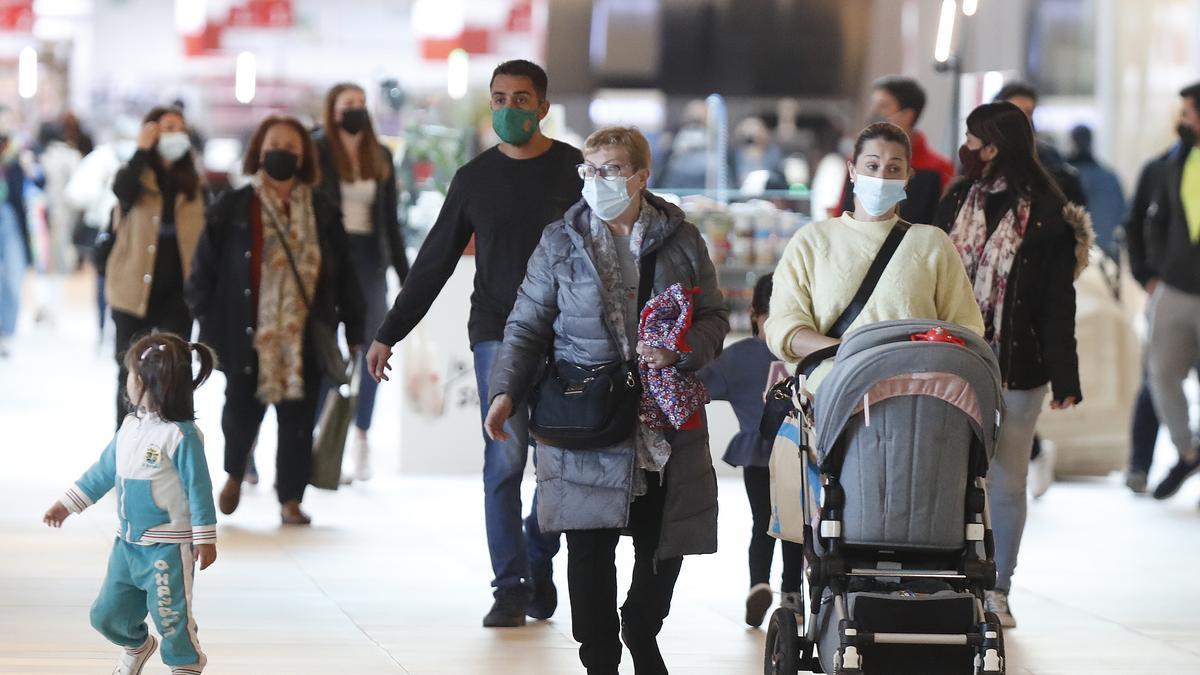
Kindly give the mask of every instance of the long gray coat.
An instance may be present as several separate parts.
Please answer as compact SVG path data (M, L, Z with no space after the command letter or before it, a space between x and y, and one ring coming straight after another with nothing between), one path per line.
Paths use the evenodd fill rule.
M553 342L555 359L591 365L622 360L620 347L605 323L599 276L588 246L591 211L582 200L567 211L562 220L548 226L527 267L527 275L519 291L491 377L491 396L507 393L520 403L533 389L542 359ZM602 450L571 450L538 445L537 452L538 520L543 530L554 531L626 527L628 520L635 456L632 438L629 443ZM728 316L714 268L701 235L678 208L647 192L647 203L666 215L648 228L643 241L641 255L657 249L653 296L676 283L701 289L694 297L693 324L686 337L693 351L682 357L676 367L693 372L715 359L729 330ZM666 433L671 446L662 530L656 558L716 552L717 495L706 420L700 429Z

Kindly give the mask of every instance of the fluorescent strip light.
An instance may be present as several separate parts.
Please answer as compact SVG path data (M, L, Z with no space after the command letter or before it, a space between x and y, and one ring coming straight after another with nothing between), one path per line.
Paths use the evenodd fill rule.
M957 11L957 4L955 0L943 0L935 46L934 57L937 62L944 63L949 60L952 45L955 19Z

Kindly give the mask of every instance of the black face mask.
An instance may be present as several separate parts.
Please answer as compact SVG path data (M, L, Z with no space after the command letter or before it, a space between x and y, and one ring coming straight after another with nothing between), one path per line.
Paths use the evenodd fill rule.
M1197 139L1196 133L1189 127L1181 123L1177 127L1176 131L1184 147L1190 147L1196 145Z
M352 135L357 134L368 126L369 120L368 111L364 108L351 108L343 111L340 123L341 128Z
M265 153L261 163L262 167L271 178L278 181L286 181L292 179L298 171L300 159L297 155L287 150L275 149Z

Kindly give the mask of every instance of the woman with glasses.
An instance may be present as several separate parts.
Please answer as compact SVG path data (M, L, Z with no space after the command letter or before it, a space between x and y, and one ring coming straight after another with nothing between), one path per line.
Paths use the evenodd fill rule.
M532 391L542 358L552 349L556 361L587 367L639 359L650 369L693 373L715 358L729 329L728 315L704 241L681 210L645 190L650 174L650 148L644 136L634 128L610 127L589 136L578 171L584 182L583 199L545 230L517 296L491 378L490 405L484 428L493 439L505 439L504 422ZM580 642L580 659L590 675L617 675L623 637L639 675L667 673L656 639L669 608L683 556L716 551L716 483L709 450L707 424L701 408L693 428L657 430L640 423L628 439L598 451L538 445L537 517L542 530L567 532L568 576L574 638ZM694 290L692 323L685 337L691 350L682 353L648 347L638 341L638 290L643 258L654 253L651 298L676 284ZM632 534L635 553L633 579L618 618L615 549L623 530Z

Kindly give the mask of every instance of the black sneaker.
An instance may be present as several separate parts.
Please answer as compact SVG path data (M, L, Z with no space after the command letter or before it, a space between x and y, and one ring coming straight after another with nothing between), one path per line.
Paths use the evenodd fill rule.
M522 588L504 589L496 591L494 604L483 620L483 626L496 628L509 627L520 627L526 625L526 611L528 603L528 593Z
M556 610L558 602L557 590L552 577L552 569L549 568L541 572L533 572L533 593L526 609L527 616L537 620L547 620L551 618Z
M1188 478L1200 468L1200 460L1189 463L1182 459L1171 470L1166 477L1154 490L1153 497L1157 500L1165 500L1174 495Z

